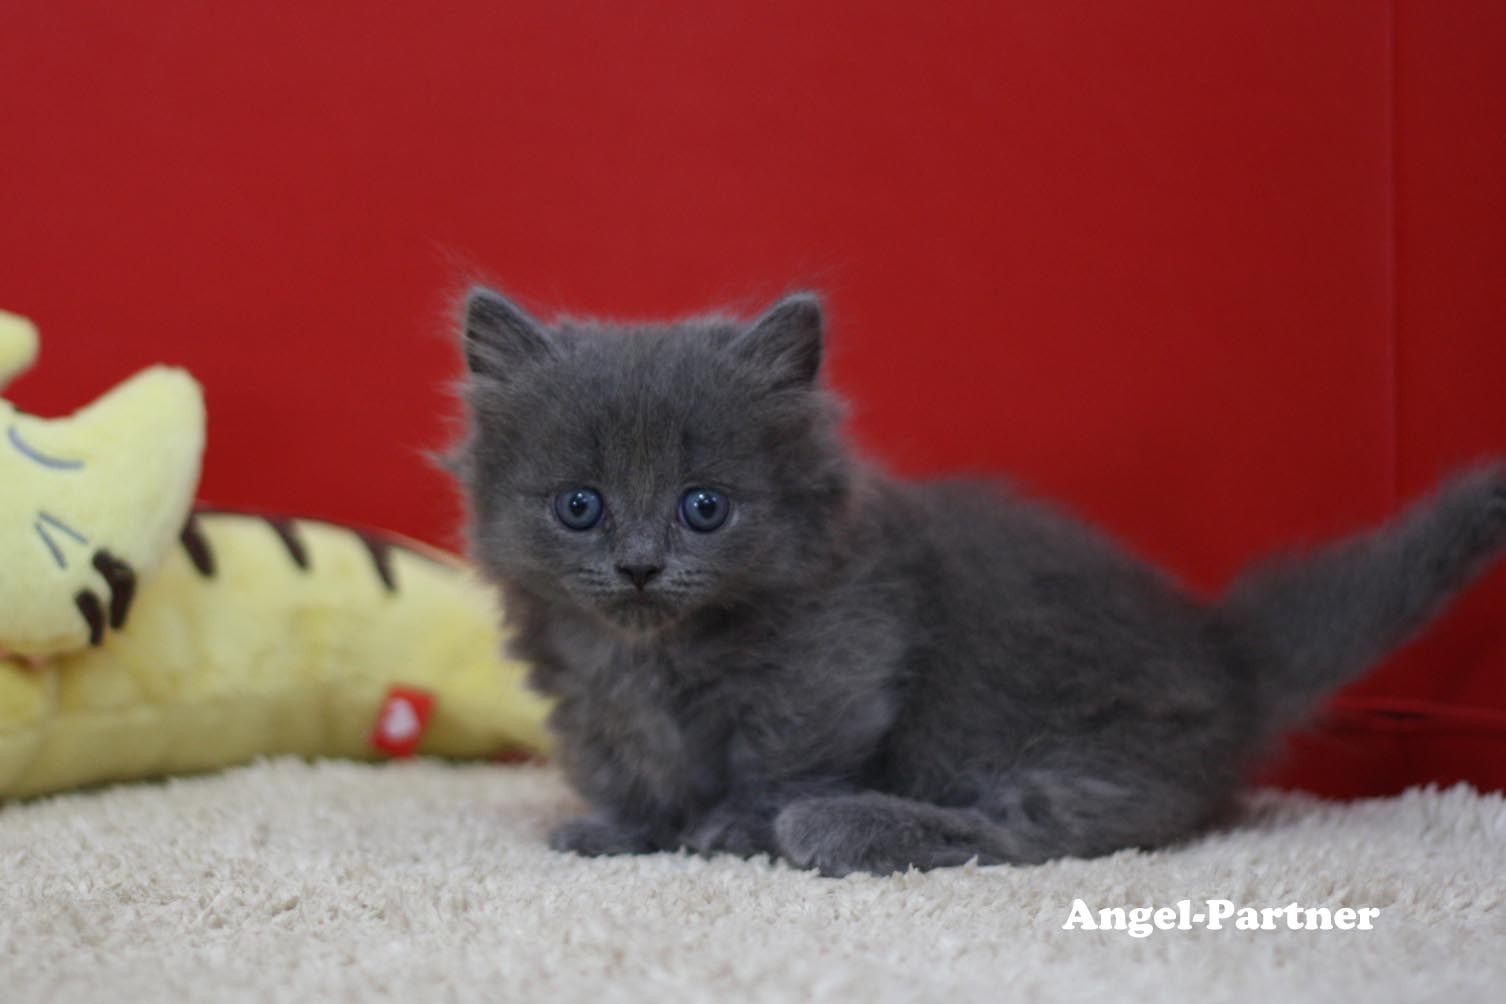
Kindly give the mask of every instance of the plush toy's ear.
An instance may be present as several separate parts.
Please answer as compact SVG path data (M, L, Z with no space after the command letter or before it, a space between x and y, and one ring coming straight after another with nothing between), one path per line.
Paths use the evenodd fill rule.
M0 310L0 388L4 387L11 379L28 369L34 361L38 350L38 339L36 330L27 319Z
M555 347L545 328L500 294L484 287L474 287L468 295L465 306L463 342L467 366L472 374L505 381L519 368L554 355Z
M802 386L811 384L818 374L822 359L823 319L819 297L810 293L796 293L783 298L752 324L733 343L734 351L763 369L776 387Z

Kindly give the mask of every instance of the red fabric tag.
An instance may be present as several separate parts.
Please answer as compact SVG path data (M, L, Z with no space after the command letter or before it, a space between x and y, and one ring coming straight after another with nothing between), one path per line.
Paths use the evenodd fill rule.
M434 707L435 697L430 692L410 687L392 686L383 702L369 740L373 747L393 758L406 758L414 754L425 732Z

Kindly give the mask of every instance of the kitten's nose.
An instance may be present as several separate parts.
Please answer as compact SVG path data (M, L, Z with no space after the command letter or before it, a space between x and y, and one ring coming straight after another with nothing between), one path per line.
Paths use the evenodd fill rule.
M623 576L629 579L637 589L643 590L651 579L658 575L662 570L663 565L641 564L618 564L615 569Z

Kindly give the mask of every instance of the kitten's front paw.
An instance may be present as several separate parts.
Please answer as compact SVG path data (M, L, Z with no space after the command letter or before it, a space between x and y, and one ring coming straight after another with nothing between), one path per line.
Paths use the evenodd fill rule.
M884 876L913 869L924 870L961 865L973 859L982 864L1000 864L1004 859L995 825L978 810L943 808L874 792L841 796L806 798L784 807L774 821L774 831L781 855L800 868L814 868L827 877L840 877L859 872Z
M643 832L594 815L564 822L549 833L548 844L552 850L591 857L612 855L651 853L657 849Z
M773 833L772 822L767 813L741 812L718 810L713 812L686 838L687 847L701 854L727 853L746 858L762 853L777 854Z
M784 808L774 821L773 828L781 856L798 868L816 870L826 877L839 878L857 871L871 871L859 858L843 830L834 826L822 800L813 799L794 803Z

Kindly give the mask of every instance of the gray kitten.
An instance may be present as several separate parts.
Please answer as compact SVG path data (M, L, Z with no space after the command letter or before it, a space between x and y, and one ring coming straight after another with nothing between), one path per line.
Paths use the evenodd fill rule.
M1205 606L1089 528L994 484L897 482L855 460L839 438L840 405L819 383L823 317L814 296L791 295L750 325L715 316L671 325L540 324L494 292L473 291L463 321L470 431L455 457L469 503L474 559L502 588L516 654L532 663L534 686L553 698L559 764L593 811L550 835L553 848L593 855L687 849L773 855L829 875L1095 855L1178 840L1213 822L1273 737L1421 628L1506 543L1506 465L1464 474L1384 528L1243 574L1220 602Z

